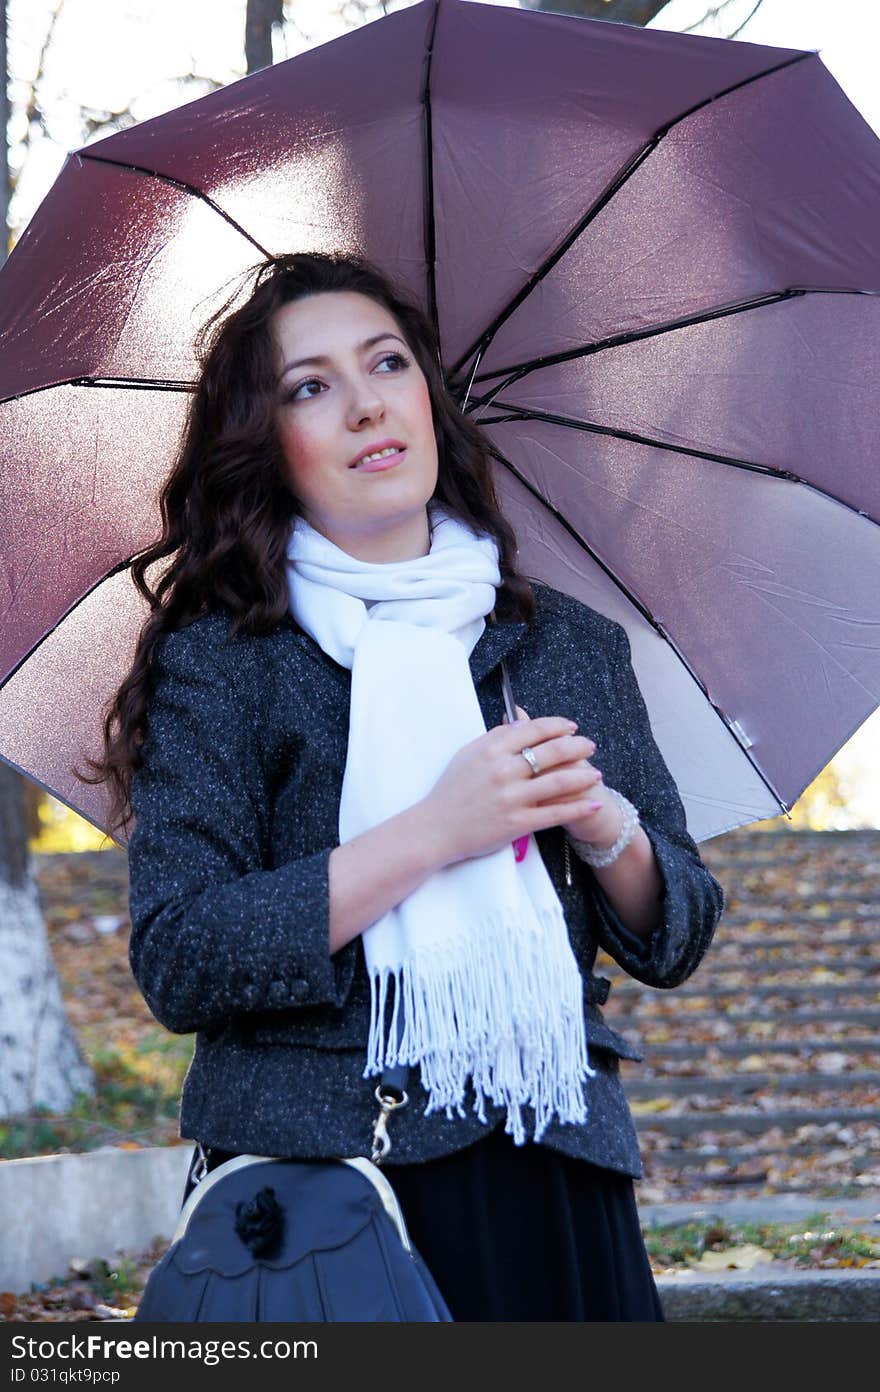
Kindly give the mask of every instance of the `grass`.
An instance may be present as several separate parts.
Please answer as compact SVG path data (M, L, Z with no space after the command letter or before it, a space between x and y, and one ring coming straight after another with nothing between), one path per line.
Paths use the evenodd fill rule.
M179 1139L177 1126L180 1091L192 1050L191 1038L157 1031L134 1042L107 1044L103 1031L91 1040L83 1038L84 1051L95 1073L95 1094L79 1093L66 1114L58 1114L41 1107L24 1116L5 1118L0 1124L0 1159L6 1160L46 1154L88 1151L110 1144L130 1148L177 1143Z
M698 1263L705 1252L725 1252L733 1248L749 1245L763 1249L775 1258L788 1261L799 1267L861 1267L880 1260L880 1240L864 1230L831 1225L829 1213L817 1211L800 1223L729 1223L716 1220L658 1227L652 1226L643 1228L645 1244L655 1272L686 1267Z

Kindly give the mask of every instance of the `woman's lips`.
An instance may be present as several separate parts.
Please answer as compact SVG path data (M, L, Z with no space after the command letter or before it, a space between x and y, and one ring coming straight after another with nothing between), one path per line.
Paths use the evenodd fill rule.
M388 455L379 459L357 465L357 471L364 472L374 472L383 471L389 468L393 467L401 462L406 452L405 448L392 455Z

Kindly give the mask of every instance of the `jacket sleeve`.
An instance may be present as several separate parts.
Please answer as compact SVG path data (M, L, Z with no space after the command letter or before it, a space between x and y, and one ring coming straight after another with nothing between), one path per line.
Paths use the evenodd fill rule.
M600 946L634 978L654 987L671 988L681 983L694 972L708 948L725 903L722 886L703 863L697 845L687 831L685 813L678 789L654 739L647 708L632 665L629 637L623 625L617 624L611 658L609 699L613 704L608 724L609 736L613 730L614 746L605 753L598 749L595 757L607 780L634 804L654 851L662 881L659 922L645 939L631 932L619 917L591 869L572 852L570 861L581 877Z
M231 674L198 631L198 623L165 636L154 655L156 673L140 767L133 777L131 802L136 822L128 845L131 931L129 958L135 978L155 1018L173 1033L220 1029L233 1016L250 1012L345 1003L354 971L356 939L331 957L329 950L329 847L276 868L266 870L263 852L271 810L255 737L259 726L246 700L239 699Z

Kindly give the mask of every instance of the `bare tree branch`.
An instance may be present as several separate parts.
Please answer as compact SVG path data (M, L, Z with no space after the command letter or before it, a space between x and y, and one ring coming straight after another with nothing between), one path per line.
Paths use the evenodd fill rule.
M714 19L732 4L735 0L722 0L721 3L711 8L700 19L687 27L680 32L691 32L710 21ZM764 0L756 0L754 7L745 20L730 34L725 37L735 38L750 21L761 6Z
M7 0L0 0L0 82L2 86L0 93L0 130L3 144L2 163L0 167L0 224L3 230L3 243L0 249L0 264L4 261L9 250L9 209L12 187L8 143L8 128L10 114L8 96L8 67L7 48L8 26L8 9Z
M547 0L547 4L539 0L527 0L529 8L567 14L643 27L665 8L669 0Z
M93 137L101 137L133 126L142 118L135 115L131 108L160 86L176 85L186 90L194 86L202 87L205 93L221 89L225 83L206 75L190 72L184 75L170 77L145 89L124 108L112 110L79 104L79 112L82 129L82 143L87 144Z
M38 87L45 75L46 62L57 24L63 8L64 0L57 0L56 7L50 14L49 21L39 53L35 75L31 87L31 95L25 110L28 129L23 143L30 144L30 128L32 123L37 124L48 134L43 113L38 103Z
M529 8L645 27L668 6L669 0L524 0ZM722 0L719 4L709 8L700 20L696 21L680 32L691 32L713 19L735 0ZM727 37L734 38L749 22L760 7L762 0L756 0L754 7L746 19Z
M757 0L753 8L747 18L727 37L731 38L735 38L750 21L761 6L764 0Z

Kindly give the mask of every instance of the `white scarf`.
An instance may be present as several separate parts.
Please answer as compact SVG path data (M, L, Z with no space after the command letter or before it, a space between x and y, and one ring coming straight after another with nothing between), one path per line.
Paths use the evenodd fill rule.
M520 1146L526 1139L520 1108L534 1107L536 1141L556 1114L562 1123L586 1121L583 1080L596 1075L588 1063L581 978L570 944L562 907L532 835L525 858L517 864L512 845L441 868L362 933L371 990L371 1022L364 1078L398 1062L420 1065L422 1082L429 1096L426 1115L441 1108L462 1115L466 1081L472 1079L479 1118L485 1123L485 1097L508 1109L505 1129ZM335 661L351 670L350 728L339 814L340 845L424 799L460 748L487 731L468 664L501 580L496 542L489 534L478 538L456 518L430 504L434 530L429 555L399 562L368 563L351 556L301 519L294 521L287 553L291 611L297 622ZM394 1009L385 1038L388 981L394 976ZM398 1003L402 1001L405 1031L398 1042Z

